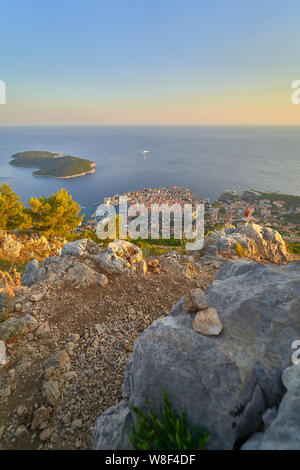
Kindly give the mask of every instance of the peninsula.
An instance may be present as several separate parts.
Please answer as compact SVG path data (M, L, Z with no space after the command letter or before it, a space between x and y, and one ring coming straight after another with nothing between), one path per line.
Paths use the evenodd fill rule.
M33 176L42 177L69 178L82 176L86 174L95 172L95 163L85 159L72 156L65 156L61 154L56 154L46 151L28 151L24 152L20 152L13 155L10 164L17 167L40 168L33 172Z

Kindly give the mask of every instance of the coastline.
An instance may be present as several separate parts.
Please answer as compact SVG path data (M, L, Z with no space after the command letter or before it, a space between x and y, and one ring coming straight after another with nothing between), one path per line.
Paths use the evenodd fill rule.
M35 177L45 178L49 178L64 179L75 178L89 174L95 173L95 171L97 170L93 169L92 170L82 173L74 175L68 176L62 176L44 175L36 175L33 173L31 174Z
M10 165L21 168L33 168L37 169L31 175L37 177L56 178L61 179L76 178L90 173L94 173L96 168L96 163L85 159L81 159L77 157L67 156L61 153L51 154L51 158L47 156L46 160L58 160L59 164L63 159L67 160L67 168L60 168L61 165L58 165L57 171L62 173L69 168L69 170L73 170L73 161L76 160L84 162L89 164L89 170L86 169L82 172L65 176L59 176L48 174L37 174L42 171L49 169L51 173L51 168L46 168L43 160L43 164L39 164L41 159L40 154L43 152L35 151L30 151L14 154L9 162ZM29 163L26 159L28 156L31 161ZM79 168L74 168L74 170L79 170ZM25 163L21 158L25 159ZM35 157L36 153L38 155ZM31 160L35 160L34 162Z

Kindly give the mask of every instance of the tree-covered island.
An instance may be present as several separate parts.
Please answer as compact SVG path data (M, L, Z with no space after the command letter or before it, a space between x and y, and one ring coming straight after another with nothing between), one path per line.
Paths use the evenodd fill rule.
M28 151L24 152L19 152L13 155L10 164L17 167L40 168L33 172L33 176L63 178L69 178L76 177L95 172L95 163L85 159L72 156L64 156L45 151Z

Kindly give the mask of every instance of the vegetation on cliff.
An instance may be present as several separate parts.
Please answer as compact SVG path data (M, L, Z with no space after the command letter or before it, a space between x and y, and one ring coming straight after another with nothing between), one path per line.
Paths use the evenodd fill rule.
M164 398L164 408L161 414L149 410L146 414L143 410L133 406L132 410L136 415L138 419L134 425L131 433L129 432L130 439L136 450L178 450L182 451L191 450L204 450L209 437L205 429L199 429L194 423L192 433L190 431L187 420L186 411L181 408L178 416L173 409L166 391L164 390L163 394Z

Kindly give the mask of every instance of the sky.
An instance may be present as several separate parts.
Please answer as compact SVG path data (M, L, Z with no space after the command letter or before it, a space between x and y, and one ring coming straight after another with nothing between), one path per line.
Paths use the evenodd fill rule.
M0 125L165 125L300 124L300 106L291 103L291 83L300 78L300 0L126 0L11 0L0 2L0 79L6 83L6 105L0 105Z

